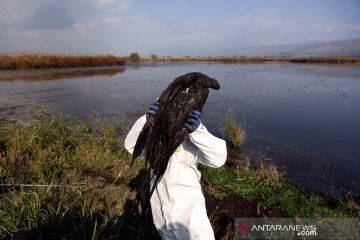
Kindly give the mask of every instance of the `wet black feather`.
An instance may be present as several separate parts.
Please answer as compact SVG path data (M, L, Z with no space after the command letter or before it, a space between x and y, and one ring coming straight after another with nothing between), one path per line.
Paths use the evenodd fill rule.
M145 155L146 167L148 171L153 170L154 183L152 188L146 195L150 198L155 188L165 172L170 158L177 148L189 134L184 125L190 114L194 110L201 111L206 101L209 91L209 87L216 90L220 88L218 81L203 74L198 72L194 72L186 74L175 79L162 93L158 100L160 104L156 116L148 119L141 132L136 143L133 154L133 162L146 148ZM149 177L144 184L145 188L149 186L150 180Z

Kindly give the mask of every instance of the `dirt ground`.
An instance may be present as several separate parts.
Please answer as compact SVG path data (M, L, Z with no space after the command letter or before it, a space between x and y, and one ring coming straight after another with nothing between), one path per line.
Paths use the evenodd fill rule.
M278 210L274 209L264 209L260 207L257 201L251 201L234 196L230 195L226 196L221 200L217 199L212 195L206 192L204 194L205 196L207 211L209 217L214 230L216 239L222 240L229 239L234 239L234 219L242 217L244 218L263 217L263 216L270 217L282 217L283 215Z

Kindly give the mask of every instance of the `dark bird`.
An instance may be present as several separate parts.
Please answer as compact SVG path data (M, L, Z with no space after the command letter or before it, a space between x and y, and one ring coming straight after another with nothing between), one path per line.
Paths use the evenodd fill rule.
M209 88L217 90L221 87L217 80L209 77L199 72L192 72L176 78L162 93L158 100L159 102L159 109L155 115L148 118L138 138L134 149L133 156L132 165L134 161L142 152L145 148L145 167L149 173L150 169L153 170L154 183L151 190L147 192L149 200L153 192L166 170L170 158L177 148L189 134L188 130L183 126L193 110L201 111L207 99L209 92ZM144 183L144 187L147 188L151 180L149 175Z

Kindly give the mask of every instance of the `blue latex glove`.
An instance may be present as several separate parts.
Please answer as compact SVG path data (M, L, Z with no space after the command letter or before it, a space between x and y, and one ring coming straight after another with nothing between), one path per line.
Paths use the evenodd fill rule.
M147 118L151 117L151 116L155 115L159 108L159 103L160 102L156 101L152 103L151 103L148 109L146 114Z
M184 125L185 125L185 127L189 132L190 133L194 132L199 126L201 122L201 112L194 110L190 113L190 114L189 118L187 120Z

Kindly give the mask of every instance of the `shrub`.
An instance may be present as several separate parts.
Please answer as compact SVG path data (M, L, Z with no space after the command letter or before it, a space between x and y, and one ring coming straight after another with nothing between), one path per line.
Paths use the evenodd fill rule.
M225 121L225 127L224 131L226 136L231 143L233 148L240 148L243 143L244 143L246 136L245 130L238 124L233 114L230 114L226 116Z
M135 52L134 52L130 54L130 60L133 61L140 61L140 57L139 53Z
M152 61L157 60L158 60L158 56L154 54L151 54L150 56L151 60L154 60Z

